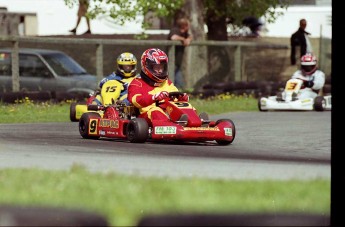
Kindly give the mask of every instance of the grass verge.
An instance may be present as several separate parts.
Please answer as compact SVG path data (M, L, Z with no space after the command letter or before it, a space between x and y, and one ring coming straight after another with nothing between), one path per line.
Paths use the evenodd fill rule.
M290 213L302 213L324 215L330 215L330 180L312 180L302 181L296 180L282 181L262 180L258 181L240 180L214 180L195 178L183 178L179 179L144 177L126 176L113 173L104 174L98 173L90 173L81 166L74 166L68 171L47 171L35 169L8 169L0 170L0 204L6 204L50 206L81 209L98 213L104 215L112 226L135 226L142 216L154 214L213 213L277 213L281 212Z

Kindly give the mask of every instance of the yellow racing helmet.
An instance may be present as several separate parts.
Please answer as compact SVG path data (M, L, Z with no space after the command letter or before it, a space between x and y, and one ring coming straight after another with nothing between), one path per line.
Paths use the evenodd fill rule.
M137 60L135 56L131 53L127 52L123 52L125 53L120 54L117 59L117 73L123 76L124 77L132 77L136 75L137 67Z

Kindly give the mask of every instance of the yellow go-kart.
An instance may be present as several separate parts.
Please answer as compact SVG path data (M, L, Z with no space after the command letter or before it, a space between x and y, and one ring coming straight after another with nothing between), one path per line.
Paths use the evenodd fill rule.
M113 104L117 102L117 101L121 101L127 97L127 95L122 96L120 97L121 92L125 89L122 82L120 81L114 80L110 80L103 84L103 85L101 90L97 90L90 94L90 96L86 101L74 102L70 104L70 120L73 122L78 122L84 112L97 112L102 116L104 111L100 110L88 110L88 106L91 105L100 105L105 106Z

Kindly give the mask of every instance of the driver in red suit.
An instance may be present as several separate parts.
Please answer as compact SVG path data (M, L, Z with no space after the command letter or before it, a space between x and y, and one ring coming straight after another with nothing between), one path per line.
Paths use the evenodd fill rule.
M130 84L128 88L128 99L133 105L139 109L141 117L145 118L148 122L152 122L152 120L164 120L169 121L169 118L161 108L156 106L156 101L161 101L168 97L169 97L169 92L175 92L179 90L168 77L168 57L164 51L156 48L149 48L141 55L141 69L140 76L134 79ZM179 98L179 101L189 101L189 95L185 94ZM188 115L183 114L179 120L188 121Z

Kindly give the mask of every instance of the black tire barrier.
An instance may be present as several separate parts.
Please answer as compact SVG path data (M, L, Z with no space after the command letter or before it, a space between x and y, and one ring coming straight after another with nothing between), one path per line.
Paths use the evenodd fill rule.
M270 214L192 214L170 215L156 215L146 216L139 220L137 227L152 226L330 226L330 217L328 216L317 215L307 214L279 214L274 213Z
M41 101L47 101L51 99L52 99L51 93L47 91L43 91L39 92L25 92L24 95L26 97L30 99L30 100Z
M89 97L89 94L83 93L76 93L60 91L58 92L52 92L52 98L58 102L60 102L70 100L80 101L84 100Z
M103 216L99 214L94 213L81 210L51 207L26 206L2 205L0 207L0 226L81 226L109 226L107 219Z
M14 103L18 100L21 100L25 98L23 94L25 93L23 92L5 92L0 95L0 100L5 103Z
M0 94L0 100L5 103L15 103L15 102L23 100L27 98L30 100L37 101L47 101L51 99L52 99L51 93L47 91L29 92L25 92L22 91L18 92L8 92Z
M60 102L69 100L73 100L82 102L86 100L89 96L88 94L77 93L61 92L38 91L32 91L28 92L22 91L18 91L20 92L8 92L0 93L0 101L4 103L15 103L19 101L21 101L27 98L32 101L39 102L51 101Z

